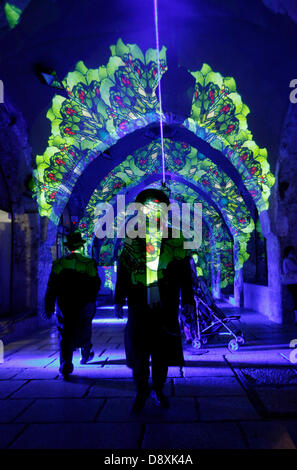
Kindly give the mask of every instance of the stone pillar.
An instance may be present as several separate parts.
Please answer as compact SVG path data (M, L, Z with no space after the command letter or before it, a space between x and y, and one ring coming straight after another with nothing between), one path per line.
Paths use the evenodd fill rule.
M242 307L244 306L243 273L243 269L241 268L235 268L238 263L239 247L238 242L235 241L233 247L234 267L234 305L238 307Z

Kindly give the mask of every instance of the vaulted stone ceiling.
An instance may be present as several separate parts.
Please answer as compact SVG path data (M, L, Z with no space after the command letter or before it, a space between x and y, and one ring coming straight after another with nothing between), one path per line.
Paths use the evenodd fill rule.
M179 63L192 70L198 70L205 61L215 70L219 70L223 75L235 77L242 97L252 111L249 120L249 126L259 146L267 147L272 170L278 149L281 126L287 109L290 79L294 78L297 52L295 47L297 36L295 24L289 16L276 14L257 0L247 2L212 0L197 0L173 1L164 0L159 2L160 18L160 42L167 47L168 55L176 55ZM136 43L144 50L155 45L152 2L110 0L106 3L92 0L76 1L31 0L23 3L25 8L19 23L13 30L2 29L0 37L0 75L5 85L5 92L25 118L29 132L33 156L44 150L49 133L49 122L44 118L54 92L42 85L36 76L35 69L37 64L54 68L62 79L73 68L78 60L83 60L89 68L107 61L110 44L114 44L120 36L125 42Z

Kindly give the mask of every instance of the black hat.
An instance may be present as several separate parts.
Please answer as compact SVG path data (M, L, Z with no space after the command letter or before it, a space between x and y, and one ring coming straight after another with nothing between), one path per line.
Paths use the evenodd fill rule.
M136 198L135 201L136 202L144 204L147 200L156 200L156 202L164 203L168 205L170 204L170 201L167 195L162 191L155 188L147 188L139 193Z
M67 241L64 245L70 250L72 251L82 246L86 243L86 241L82 239L81 233L78 231L74 231L76 232L72 232L68 235L67 236Z

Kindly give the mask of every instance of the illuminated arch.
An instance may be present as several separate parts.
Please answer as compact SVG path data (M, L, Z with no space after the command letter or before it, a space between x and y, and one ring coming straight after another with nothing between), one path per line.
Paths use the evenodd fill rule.
M67 92L67 97L56 95L47 116L51 121L52 132L46 150L42 156L37 156L36 185L36 192L41 215L46 215L57 224L63 205L60 201L58 211L53 210L58 199L66 203L77 179L91 161L99 157L108 148L124 136L159 119L158 112L158 102L155 91L157 85L156 62L156 51L150 48L144 55L137 45L126 45L119 39L117 44L111 47L112 56L109 60L107 66L102 66L97 69L87 69L83 62L78 62L74 72L69 73L60 86ZM260 212L267 208L270 189L274 182L274 178L269 169L266 149L259 149L247 127L246 116L249 110L237 92L234 79L229 77L225 78L215 72L205 63L200 71L192 73L196 80L191 116L185 120L183 126L209 144L212 148L220 151L223 159L229 161L244 179L244 183ZM166 54L164 46L160 52L162 73L166 72Z

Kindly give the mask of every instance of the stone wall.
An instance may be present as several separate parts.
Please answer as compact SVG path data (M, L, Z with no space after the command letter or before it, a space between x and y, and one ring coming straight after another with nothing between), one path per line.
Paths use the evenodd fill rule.
M39 249L39 217L36 203L32 200L32 196L27 184L32 174L32 154L28 139L26 126L21 114L9 103L6 95L4 104L0 104L0 156L1 168L0 193L6 193L5 208L10 214L11 220L10 227L11 247L11 264L7 261L7 271L1 270L2 276L11 276L11 284L12 294L9 306L5 306L0 313L2 316L8 316L15 320L19 317L37 315L37 300L38 278L37 273ZM7 251L2 246L1 255L6 257Z

